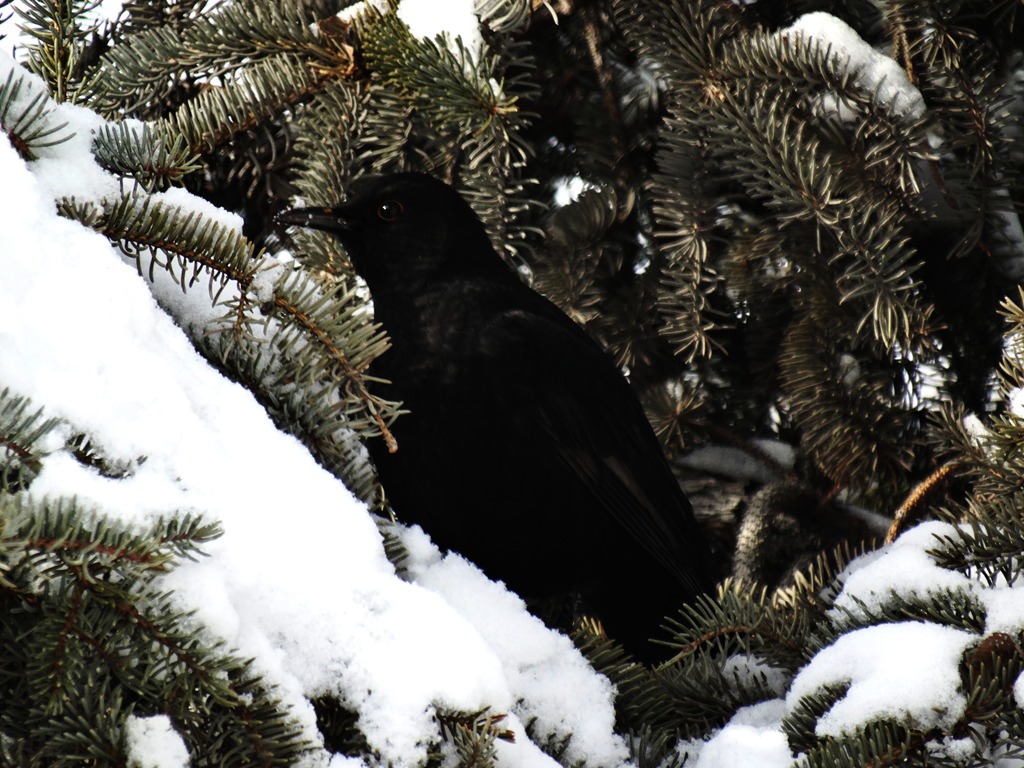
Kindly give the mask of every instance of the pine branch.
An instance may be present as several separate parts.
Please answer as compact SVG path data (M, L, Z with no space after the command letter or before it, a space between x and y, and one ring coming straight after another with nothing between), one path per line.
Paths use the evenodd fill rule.
M667 734L673 730L671 723L659 728L646 717L649 712L672 709L671 699L660 684L657 676L634 659L616 642L607 636L600 624L590 619L585 619L574 627L570 636L574 644L596 671L608 678L616 688L615 704L617 717L616 728L621 731L634 731L646 729L651 732Z
M67 123L58 123L54 120L55 108L45 91L35 90L34 85L22 70L15 68L10 71L5 82L0 88L0 124L14 147L25 161L38 159L38 150L57 145L71 138L73 133L66 130Z
M818 746L807 752L803 764L810 768L863 768L868 765L874 768L884 768L920 757L928 740L934 738L937 734L927 734L915 731L899 723L889 722L877 722L869 724L861 730L842 739L830 738L821 740Z
M290 765L306 748L301 727L274 701L272 692L248 671L248 663L204 642L197 629L184 629L192 620L180 611L173 596L159 590L157 578L181 557L192 557L202 544L221 534L218 527L188 516L155 522L148 531L128 531L71 500L44 500L0 496L0 566L3 577L0 592L6 619L0 625L0 684L7 693L0 723L5 754L24 749L49 760L90 759L103 766L123 766L121 729L129 712L167 712L189 746L197 765Z
M345 198L355 160L354 155L361 146L369 105L369 91L358 86L352 87L334 84L324 88L297 112L295 122L297 137L293 151L295 175L294 184L305 205L333 206ZM304 266L311 270L323 270L332 275L351 275L351 267L336 238L310 230L298 230L291 235L296 251L301 254Z
M688 657L700 655L724 658L734 654L765 654L765 658L774 665L782 665L795 670L804 660L807 652L804 637L808 629L798 613L792 615L776 610L766 590L737 584L727 584L720 592L717 600L704 599L685 607L679 616L670 620L673 636L668 645L677 652L669 664L683 661Z
M330 34L321 34L315 22L337 11L337 2L291 2L276 0L272 2L239 2L224 4L214 13L195 13L187 25L152 26L121 41L103 57L97 70L104 77L93 77L88 84L91 102L109 115L126 113L158 118L167 114L161 105L172 106L175 92L196 93L195 83L210 82L270 57L281 60L300 57L309 63L309 72L317 71L320 77L350 73L352 69L351 44Z
M497 758L496 741L514 742L514 733L510 730L502 728L501 722L508 716L501 714L491 714L486 709L471 713L455 712L439 712L436 716L442 738L451 744L458 760L458 768L494 768Z
M467 164L472 170L486 158L493 158L500 166L507 167L525 160L527 152L519 133L526 119L517 106L516 86L524 83L522 79L505 81L501 75L501 61L490 51L470 52L463 47L461 40L454 41L454 52L442 43L414 38L392 10L384 13L370 10L361 22L360 33L364 60L370 72L379 76L388 87L392 88L427 120L437 132L459 138L465 151Z
M802 318L791 326L784 343L780 360L781 382L793 420L802 428L801 444L808 455L826 476L839 485L851 485L866 491L876 485L886 488L895 487L910 469L915 445L911 414L903 410L894 398L891 374L855 349L844 350L836 345L818 318L828 316L824 312Z
M207 153L240 134L258 127L270 118L312 96L325 82L325 76L310 70L306 64L295 58L284 55L276 55L251 64L220 87L209 86L160 122L159 129L170 141L182 136L193 153Z
M200 16L212 4L207 0L179 0L171 4L166 3L161 0L126 0L122 6L121 12L114 21L111 37L116 41L121 41L147 29L165 26L180 30L187 25L190 19Z
M349 307L358 296L358 288L341 288L335 293L321 292L316 284L302 272L296 271L276 286L273 301L274 311L283 328L274 340L275 347L285 352L293 349L301 353L306 346L312 347L314 355L295 355L291 374L299 385L322 387L325 383L328 391L337 385L345 399L345 413L351 424L358 424L370 434L378 434L384 438L392 452L398 447L387 426L395 418L397 405L370 394L368 384L371 380L364 372L370 361L386 349L385 336Z
M63 215L81 222L105 235L127 255L135 260L140 274L148 273L149 279L153 281L157 268L164 270L179 283L183 291L195 285L204 272L208 277L211 299L216 302L229 281L237 284L242 295L251 286L260 265L254 258L254 246L238 232L193 211L186 211L144 195L128 194L119 199L105 201L100 209L92 204L81 205L72 200L63 200L58 208ZM148 266L144 270L143 263L148 257Z
M353 87L340 84L332 84L322 90L296 114L295 123L297 136L293 152L296 175L295 184L306 205L333 205L344 198L354 160L353 155L361 143L369 100L367 90L358 84Z
M471 161L463 170L460 177L460 192L470 204L484 223L494 247L514 267L520 267L529 262L534 251L534 244L540 233L538 228L532 225L531 220L539 205L529 196L536 183L532 180L525 181L517 177L523 165L518 161L507 166L500 160L503 155L500 151L498 157L479 163Z
M86 38L95 32L96 27L83 25L88 13L98 6L98 0L25 0L14 9L23 20L22 29L25 34L37 41L30 49L29 67L46 81L51 95L58 103L76 99L82 76L81 61Z
M184 177L201 169L198 152L190 147L184 135L171 133L160 126L154 127L148 124L108 123L101 127L94 138L93 151L97 161L110 172L122 177L131 176L148 192L163 190L180 182Z
M712 316L709 298L717 283L709 258L713 210L718 202L709 187L704 159L706 147L693 122L685 117L669 115L658 157L660 170L651 179L653 230L659 249L667 258L663 273L664 289L659 304L664 323L661 333L673 343L676 354L685 355L689 361L699 358L710 358L717 345L712 334L718 324ZM690 179L690 184L678 185L679 178Z
M14 493L26 489L41 469L44 453L38 444L59 424L56 419L44 419L42 408L30 413L30 398L13 395L7 387L0 391L0 493Z
M478 0L475 4L474 10L481 22L493 31L507 33L520 29L530 20L532 8L532 0Z

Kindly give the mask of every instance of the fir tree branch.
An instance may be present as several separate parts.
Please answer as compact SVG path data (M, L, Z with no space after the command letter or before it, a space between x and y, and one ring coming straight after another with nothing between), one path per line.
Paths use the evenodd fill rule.
M42 419L42 409L29 413L30 399L13 395L6 387L0 393L0 493L13 493L26 489L42 467L43 454L36 445L58 425L57 419Z
M66 131L67 123L57 123L52 119L55 112L53 103L46 93L38 90L34 93L33 83L21 69L12 69L0 90L0 125L16 150L24 160L37 160L38 150L62 143L73 136L72 132Z
M178 281L184 291L194 284L203 272L208 273L211 297L215 302L229 281L238 285L243 295L252 283L259 265L255 259L253 245L238 232L190 211L167 205L149 196L129 194L119 199L105 201L101 210L91 204L81 205L72 200L63 200L59 207L61 213L101 232L137 263L139 274L143 274L143 253L149 254L148 278L152 280L158 267L165 270ZM162 263L159 258L160 252L167 255Z
M199 162L199 153L191 149L183 134L174 134L148 124L138 126L125 123L111 124L107 123L97 132L94 140L93 151L97 160L104 168L120 176L132 176L149 192L161 190L180 182L184 177L202 168Z
M352 73L351 44L328 33L321 34L315 22L337 11L336 2L291 2L287 0L269 2L239 2L224 4L214 13L198 14L184 26L153 26L130 36L111 49L101 61L102 78L94 77L88 84L91 100L111 115L115 111L154 117L163 116L162 104L167 104L175 91L199 82L209 82L269 57L285 60L300 56L322 78L346 75Z
M298 329L312 343L323 352L324 358L336 368L335 376L341 381L345 395L356 397L376 425L390 452L394 453L398 448L397 442L388 427L388 420L393 418L393 405L371 394L367 388L363 369L369 360L360 365L353 365L345 354L319 320L319 313L324 307L313 305L308 312L302 302L293 300L295 295L280 291L275 293L273 303L278 312Z
M221 87L209 86L158 124L158 130L172 141L180 136L184 138L193 153L207 153L238 135L261 125L269 118L311 97L321 87L331 73L312 71L306 64L290 56L277 55L252 64Z
M82 26L87 14L98 6L98 0L25 0L14 9L23 18L22 31L38 42L30 48L29 66L47 82L51 96L58 102L72 101L82 76L81 61L85 39L96 30L96 26Z
M504 82L500 74L501 64L497 56L486 50L473 54L463 47L461 40L455 40L456 53L434 41L415 39L393 11L383 12L374 10L367 13L360 29L363 54L367 67L406 100L440 133L460 137L460 143L467 148L468 165L472 168L489 156L505 167L524 160L527 154L518 131L526 119L517 106L518 95L507 95L516 82ZM438 98L438 88L443 86L443 98Z

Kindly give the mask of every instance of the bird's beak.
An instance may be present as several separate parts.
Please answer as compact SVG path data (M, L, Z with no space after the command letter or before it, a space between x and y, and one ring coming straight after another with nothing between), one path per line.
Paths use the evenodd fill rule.
M351 223L340 210L330 208L310 207L290 210L283 212L277 216L277 220L282 223L339 234L343 234L351 231Z

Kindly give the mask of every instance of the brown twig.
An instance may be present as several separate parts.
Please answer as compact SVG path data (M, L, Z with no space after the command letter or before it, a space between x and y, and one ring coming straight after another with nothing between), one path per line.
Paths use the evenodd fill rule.
M884 544L892 543L897 537L908 521L918 518L922 512L925 503L930 496L945 485L951 478L954 472L962 466L963 462L959 460L952 460L943 465L920 483L914 487L895 513L893 521L884 540Z

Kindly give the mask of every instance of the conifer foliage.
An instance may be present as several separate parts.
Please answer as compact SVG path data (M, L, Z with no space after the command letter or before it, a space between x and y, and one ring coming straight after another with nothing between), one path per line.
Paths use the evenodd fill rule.
M1024 391L1024 238L1018 218L1024 196L1024 157L1018 144L1024 112L1024 3L1016 1L610 0L476 0L482 40L423 37L408 26L396 1L353 5L342 0L128 0L115 20L98 21L92 3L79 0L0 0L1 34L22 28L21 67L0 82L0 126L25 161L72 135L54 116L57 103L75 103L103 116L91 147L98 164L122 180L119 193L100 202L63 198L58 211L111 240L148 280L166 274L188 295L206 293L214 311L196 316L166 302L211 364L252 390L280 428L293 434L358 497L382 509L385 504L358 438L390 435L403 407L376 395L371 363L388 345L340 245L318 232L282 232L272 217L295 202L329 205L344 198L353 180L371 173L424 169L453 183L470 200L508 264L589 330L630 374L671 457L730 445L760 465L758 480L732 485L732 506L755 508L769 534L799 498L804 518L840 517L852 503L894 519L889 541L926 515L935 534L917 547L946 587L921 590L894 583L881 593L857 586L865 537L842 535L809 564L793 556L768 583L726 578L718 594L667 618L666 663L652 670L637 664L593 621L579 620L572 637L592 665L616 684L616 725L640 768L677 765L743 708L786 699L779 726L795 765L992 765L1024 754L1024 715L1014 687L1024 667L1024 630L993 608L1021 579ZM282 765L297 762L310 746L267 687L231 649L205 645L160 587L160 575L219 535L216 521L172 511L145 531L123 528L71 498L38 499L31 484L56 445L110 478L129 471L74 426L50 418L21 393L0 390L0 765L127 765L122 732L128 718L167 714L198 765ZM956 707L946 718L887 714L830 731L828 715L856 686L852 677L804 687L815 658L849 638L908 623L960 634ZM431 764L494 766L499 743L513 738L500 712L438 712ZM312 702L325 749L374 762L355 713L328 696ZM178 186L244 217L243 232L155 195ZM737 522L729 517L711 521L727 577ZM568 766L564 742L529 732L547 753ZM403 547L385 530L388 554L402 571ZM729 465L702 474L722 494ZM791 447L795 460L780 461L770 445Z

